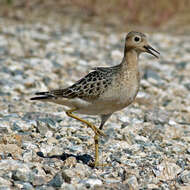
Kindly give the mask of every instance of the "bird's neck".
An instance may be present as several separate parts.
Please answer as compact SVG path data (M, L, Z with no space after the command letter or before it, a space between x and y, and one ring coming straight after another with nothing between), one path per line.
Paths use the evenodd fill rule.
M137 69L138 71L138 65L139 53L134 50L131 49L131 50L126 51L123 58L121 65L123 68L123 70L126 66L126 69L130 70L131 68L132 70Z

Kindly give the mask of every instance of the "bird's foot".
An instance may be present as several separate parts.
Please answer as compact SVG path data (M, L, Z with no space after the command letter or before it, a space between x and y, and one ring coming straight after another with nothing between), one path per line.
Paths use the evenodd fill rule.
M102 136L106 137L106 134L96 127L97 126L92 125L88 125L88 127L89 127L93 130L96 135ZM83 127L84 127L84 126L83 125Z
M88 126L91 128L92 128L92 129L96 135L104 136L105 138L106 134L104 133L99 129L95 126L94 125L90 125L92 126Z
M89 166L94 168L101 167L111 167L112 165L108 163L92 162L88 164L90 165Z

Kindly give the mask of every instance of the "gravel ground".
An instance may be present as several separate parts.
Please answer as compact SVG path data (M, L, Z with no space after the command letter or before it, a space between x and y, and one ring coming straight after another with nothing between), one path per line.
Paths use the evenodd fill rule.
M101 139L100 148L100 158L102 162L109 163L108 167L93 169L88 164L94 157L93 131L86 127L80 127L81 123L67 117L61 106L40 102L32 102L28 99L36 92L70 85L88 72L95 66L111 66L119 63L122 57L125 33L113 32L111 28L104 28L104 32L100 32L99 28L93 29L90 25L67 19L64 25L49 21L47 25L39 23L28 24L14 23L0 18L0 24L0 190L16 189L37 190L51 190L55 189L72 190L79 190L92 189L96 190L113 189L181 189L185 190L190 189L190 84L189 76L190 70L190 38L186 36L172 36L168 34L156 33L148 34L151 45L162 53L159 60L147 55L141 56L140 62L142 75L141 88L136 100L131 106L114 114L103 128L108 137ZM98 117L81 116L98 125Z

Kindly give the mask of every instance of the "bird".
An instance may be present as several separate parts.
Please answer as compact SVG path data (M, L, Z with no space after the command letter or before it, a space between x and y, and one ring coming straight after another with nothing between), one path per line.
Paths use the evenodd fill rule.
M37 100L45 102L51 102L62 105L66 108L66 114L70 117L79 121L91 128L94 132L95 154L95 159L91 164L94 168L102 165L99 161L99 136L106 136L102 130L104 125L114 112L124 109L134 101L137 94L139 90L140 85L139 60L139 55L142 53L147 53L159 59L159 52L149 45L147 39L146 35L140 32L132 31L126 34L125 40L124 51L122 61L117 65L108 67L96 67L92 69L92 71L72 85L68 87L42 92L36 92L34 97L31 98L31 100ZM93 124L88 121L76 116L76 114L80 114L100 116L101 121L99 127L97 127Z

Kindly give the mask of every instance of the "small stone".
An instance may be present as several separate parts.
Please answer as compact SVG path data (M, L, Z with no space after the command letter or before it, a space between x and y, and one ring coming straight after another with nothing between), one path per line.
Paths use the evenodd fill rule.
M181 62L179 63L178 63L175 65L177 69L179 69L180 70L185 68L187 64L187 62Z
M187 148L187 153L190 154L190 148Z
M152 121L156 124L164 124L168 123L169 119L169 116L167 112L163 110L155 109L147 112L146 112L144 120L147 122L148 121Z
M82 180L81 183L86 184L84 185L88 188L92 188L96 185L100 185L98 186L102 185L102 181L100 179L90 178L86 180Z
M182 169L177 165L175 163L171 163L167 161L164 161L158 166L160 170L160 176L158 176L159 179L164 180L171 180L175 178L176 178L176 176L180 173Z
M61 187L61 190L88 190L86 187L85 188L83 184L73 184L63 183Z
M159 189L158 185L152 184L148 184L147 187L149 189Z
M14 171L13 172L13 176L11 177L15 180L19 180L22 181L27 182L31 180L30 172L24 168L19 168L18 170Z
M190 83L187 83L183 85L187 88L186 89L190 91Z
M131 189L139 189L139 187L137 179L134 175L132 176L131 176L122 183L127 184L128 184L130 190Z
M12 190L12 188L8 186L4 185L0 185L0 190Z
M136 137L135 135L135 141L139 144L147 142L148 140L146 137L137 135Z
M160 76L157 74L158 73L150 69L146 69L144 73L144 74L143 78L147 79L151 78L156 80L157 81L161 80Z
M35 190L55 190L55 188L51 186L43 185L41 186L39 186L35 187Z
M39 186L45 184L46 182L45 178L42 176L37 175L33 173L33 174L30 181L31 181L31 183L35 186Z
M12 171L14 170L16 171L18 169L22 170L23 169L24 171L28 171L29 172L30 170L28 164L22 163L20 161L16 160L1 160L0 163L0 171L3 170L7 171L12 170ZM13 173L15 173L14 171Z
M35 124L35 121L29 121L17 120L19 121L15 121L13 124L13 125L17 125L20 130L23 131L28 131L32 129Z
M180 190L189 190L190 189L190 185L186 186L180 186Z
M11 155L14 159L18 159L18 158L20 159L21 158L22 150L20 147L15 144L1 144L0 148L0 152L5 154L6 153L11 154Z
M190 171L186 170L185 170L178 176L178 180L182 181L180 182L183 183L185 185L190 185Z
M32 150L28 150L24 152L22 156L24 161L27 162L28 162L32 161L33 157L33 151Z
M68 158L63 162L65 163L63 163L65 167L71 168L75 166L76 166L77 162L76 158L72 156Z
M51 181L49 181L48 185L50 186L57 187L55 188L61 187L62 183L63 183L63 179L61 174L59 173L57 173L53 178Z
M66 174L63 170L62 172L62 176L63 180L67 183L71 183L71 178L68 176Z
M0 124L0 134L4 134L8 133L9 129L8 131L9 128L8 125L9 127L9 122L5 121L1 121Z
M21 132L22 130L20 126L19 126L15 121L12 125L11 129L14 131Z
M170 119L168 123L168 124L172 126L172 125L176 125L177 123L174 121Z
M186 165L186 159L184 158L179 158L176 163L176 164L182 168L184 168ZM177 151L175 152L182 150L178 147Z
M106 183L110 184L111 183L118 183L122 180L112 178L109 178L105 179Z
M37 121L37 128L42 136L46 136L46 134L49 130L48 125L47 127L47 123L39 121Z
M75 167L74 168L64 169L64 173L69 177L72 179L76 177L74 176L76 176L81 179L85 178L85 177L88 173L89 166L88 168L88 166L83 164L77 163Z
M20 189L29 190L34 190L34 188L30 183L19 181L14 181L14 186Z
M10 186L12 184L9 180L3 179L5 178L0 177L0 187L1 185Z

